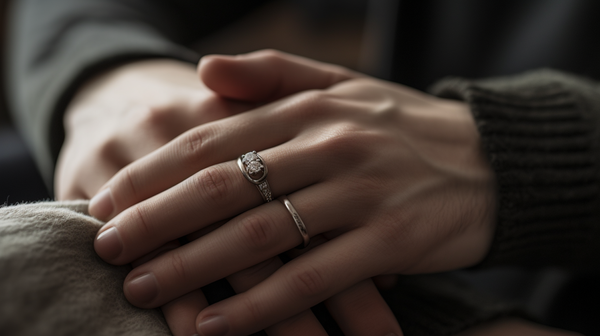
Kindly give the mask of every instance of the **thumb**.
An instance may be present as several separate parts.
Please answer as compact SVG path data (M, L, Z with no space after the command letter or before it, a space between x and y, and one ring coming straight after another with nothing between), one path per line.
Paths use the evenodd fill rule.
M272 50L264 50L236 56L212 55L203 57L198 66L198 71L200 78L207 87L224 97L239 100L254 102L262 102L274 100L295 93L312 89L325 89L337 83L348 79L365 76L342 67Z

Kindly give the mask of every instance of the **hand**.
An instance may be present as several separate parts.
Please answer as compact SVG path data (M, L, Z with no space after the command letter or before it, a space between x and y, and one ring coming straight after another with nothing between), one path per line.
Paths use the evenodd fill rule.
M232 58L205 58L199 69L205 82L219 91L219 96L198 81L195 70L190 65L168 60L155 60L128 64L96 78L82 89L71 104L66 115L67 139L62 152L57 177L57 194L59 198L87 198L121 167L146 155L189 128L247 110L256 105L294 92L312 88L326 87L356 74L340 68L328 66L329 72L316 74L301 67L302 60L298 58L301 69L286 68L296 73L292 82L281 81L280 72L272 61L279 56L266 51ZM366 281L327 301L328 307L340 326L350 335L368 335L377 328L401 332L393 315L371 282ZM196 290L164 305L162 309L174 335L190 335L195 333L194 321L197 314L208 305L201 291ZM292 318L267 328L268 335L318 335L326 333L309 309ZM278 258L273 258L228 278L235 291L242 292L261 281L276 270L282 264ZM177 242L170 242L133 262L134 266L140 265L160 254L179 246ZM369 314L361 311L361 306L371 307ZM223 99L224 95L236 100Z
M486 255L492 237L495 199L493 175L481 153L478 134L467 106L461 103L438 99L398 85L367 78L346 80L328 89L298 94L246 113L192 129L159 150L125 168L106 184L95 202L102 205L89 211L111 215L119 212L101 231L95 246L100 257L114 264L126 263L173 239L232 217L227 223L187 245L167 253L133 270L124 284L127 300L140 307L154 307L209 283L257 264L292 248L302 241L287 211L277 202L264 204L255 187L243 178L234 160L240 155L254 149L261 153L269 167L269 181L274 195L288 195L307 225L309 236L324 235L328 241L286 264L262 282L245 292L206 308L197 317L201 333L205 323L219 317L228 335L247 334L287 318L364 280L380 274L435 272L475 265Z
M59 157L55 177L56 198L60 200L69 199L89 199L97 192L99 188L124 166L144 156L165 144L188 129L250 109L256 104L230 101L222 98L204 86L198 79L195 68L189 64L173 60L159 59L130 63L107 72L89 81L77 94L68 107L64 118L66 138Z

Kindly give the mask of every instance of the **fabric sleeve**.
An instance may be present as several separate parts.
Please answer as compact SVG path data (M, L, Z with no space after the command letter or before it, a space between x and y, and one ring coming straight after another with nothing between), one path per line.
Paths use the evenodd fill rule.
M62 119L63 113L72 96L84 81L100 71L122 63L138 59L164 57L194 63L198 61L199 55L185 47L224 25L237 19L266 1L262 0L193 1L187 0L162 1L156 0L22 0L13 2L10 14L7 63L6 64L8 100L12 118L26 139L46 183L51 190L55 163L64 138Z
M454 78L442 80L433 87L432 92L442 97L463 100L469 103L481 136L481 141L497 180L497 212L495 236L489 253L481 265L563 266L574 271L600 270L600 202L598 174L600 170L600 141L599 137L600 91L596 82L552 70L538 70L515 76L476 81Z

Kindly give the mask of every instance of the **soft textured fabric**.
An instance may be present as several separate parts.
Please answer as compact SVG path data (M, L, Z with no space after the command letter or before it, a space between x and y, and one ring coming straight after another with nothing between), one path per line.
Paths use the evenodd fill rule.
M161 336L171 335L160 310L145 310L134 307L127 302L122 291L122 283L130 267L109 265L100 259L93 250L93 240L102 223L85 214L88 202L72 202L28 204L0 208L0 335L20 336L117 335Z

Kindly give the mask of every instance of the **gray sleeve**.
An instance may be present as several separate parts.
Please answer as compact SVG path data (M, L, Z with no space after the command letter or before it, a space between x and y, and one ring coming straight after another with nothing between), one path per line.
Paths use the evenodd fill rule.
M104 68L133 59L153 57L167 57L193 62L197 61L199 56L171 41L176 32L161 31L159 22L153 22L151 18L160 18L160 7L151 5L141 6L134 1L46 0L16 1L12 7L7 61L8 101L12 117L18 128L25 137L47 185L52 186L55 162L61 147L64 136L62 114L75 90L85 79Z
M62 124L63 112L78 87L87 79L102 70L126 62L139 59L163 57L196 63L200 56L186 47L206 35L228 23L236 20L267 0L211 0L201 1L179 0L164 1L154 0L22 0L13 2L9 13L10 17L6 67L8 104L14 121L26 139L46 183L51 190L55 163L65 135Z
M538 70L514 76L473 81L454 77L439 82L433 91L442 97L461 99L469 103L479 130L483 147L496 176L498 195L495 237L488 255L481 265L559 266L578 271L599 271L600 242L600 88L596 82L583 78L552 70Z

